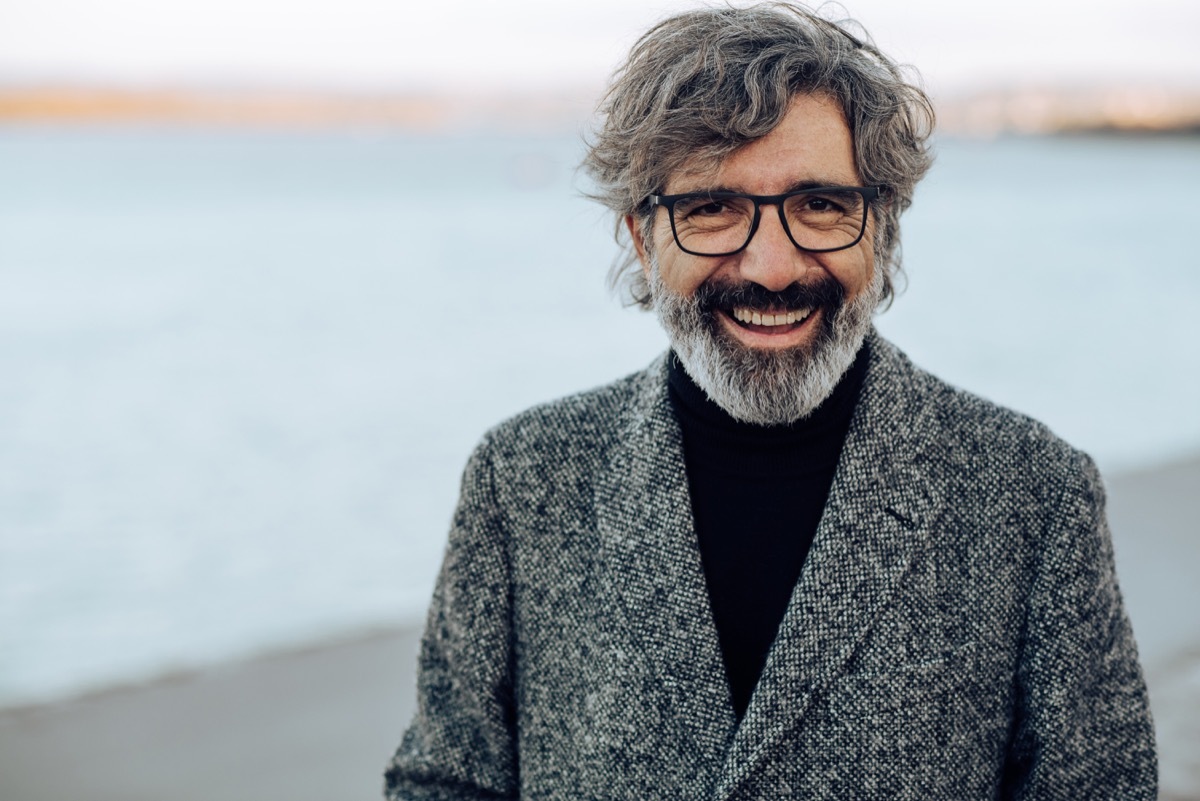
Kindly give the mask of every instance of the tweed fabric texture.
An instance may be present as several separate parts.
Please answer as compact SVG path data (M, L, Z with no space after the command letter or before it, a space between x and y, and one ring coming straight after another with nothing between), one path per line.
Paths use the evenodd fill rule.
M665 360L613 385L530 410L490 431L469 461L419 656L418 711L385 774L388 799L955 799L1154 799L1157 761L1145 687L1114 572L1101 480L1092 462L1031 420L948 386L911 365L895 348L872 332L868 371L820 526L745 717L736 724L705 586L691 513L678 426L665 389Z

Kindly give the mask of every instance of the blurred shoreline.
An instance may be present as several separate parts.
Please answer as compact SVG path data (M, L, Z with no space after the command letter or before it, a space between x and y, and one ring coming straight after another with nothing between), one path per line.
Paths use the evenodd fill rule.
M298 799L379 795L382 769L413 711L418 623L352 634L334 641L47 703L0 710L0 789L4 797L32 801L84 796L99 801L146 797L172 798L178 801L217 797L232 801L270 795ZM1200 592L1193 575L1200 546L1196 528L1200 515L1200 455L1154 468L1109 477L1109 515L1123 591L1136 630L1159 733L1162 800L1200 799L1200 622Z
M0 123L159 123L245 127L319 128L334 127L373 127L423 132L486 128L495 130L546 131L577 130L589 121L601 92L598 88L586 86L549 92L466 91L326 92L295 89L228 89L107 87L63 84L0 85ZM1018 85L952 93L935 99L940 132L952 135L982 137L1016 134L1200 135L1200 87L1153 84L1110 85Z
M161 123L191 126L290 128L380 128L422 133L481 128L503 131L540 131L555 132L576 130L592 113L598 91L588 88L547 93L459 93L411 92L391 93L306 91L302 90L146 89L62 86L0 87L0 123L48 123L71 124L119 123Z

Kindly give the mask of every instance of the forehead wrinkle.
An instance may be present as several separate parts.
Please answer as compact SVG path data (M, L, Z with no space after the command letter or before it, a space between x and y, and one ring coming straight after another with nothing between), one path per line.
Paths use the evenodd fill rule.
M756 194L774 195L813 185L857 185L861 183L854 145L854 137L841 106L829 97L821 94L797 94L792 100L784 117L765 135L729 149L714 147L704 149L688 158L669 176L667 192L671 194L722 190Z
M853 186L858 186L858 178L853 179L826 177L802 178L801 179L790 182L777 192L773 192L768 194L785 194L796 191L822 187ZM735 183L731 184L720 183L691 185L685 180L682 185L669 194L699 194L717 192L731 192L752 195L760 195L768 193L753 193Z

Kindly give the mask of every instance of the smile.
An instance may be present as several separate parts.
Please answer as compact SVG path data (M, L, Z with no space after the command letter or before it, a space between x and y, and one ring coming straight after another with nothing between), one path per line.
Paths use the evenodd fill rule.
M736 307L729 312L731 317L743 325L749 325L771 327L793 325L806 319L813 310L809 308L771 313L764 313L744 307Z

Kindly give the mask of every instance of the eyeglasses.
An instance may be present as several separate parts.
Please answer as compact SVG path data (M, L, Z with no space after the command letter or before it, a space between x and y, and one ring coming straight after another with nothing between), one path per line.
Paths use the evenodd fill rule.
M762 205L776 205L783 228L792 243L800 250L817 253L836 251L853 247L862 239L865 231L869 204L886 192L885 186L832 186L807 188L778 195L759 195L722 191L698 192L673 195L649 195L651 205L667 207L675 242L685 253L702 256L723 256L735 254L747 247L759 227Z

